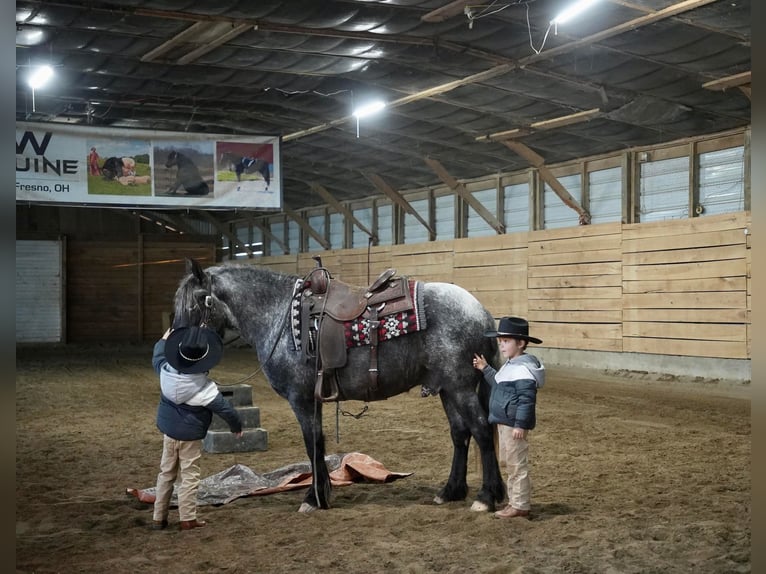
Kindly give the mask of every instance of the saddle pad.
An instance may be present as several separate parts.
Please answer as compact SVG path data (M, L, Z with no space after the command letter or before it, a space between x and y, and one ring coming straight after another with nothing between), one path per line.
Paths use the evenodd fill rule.
M409 281L409 287L413 303L413 308L408 310L384 316L379 318L380 324L378 330L378 341L382 342L400 336L426 329L426 320L422 298L422 286L420 281ZM346 345L348 348L370 344L370 323L368 319L360 318L343 322Z

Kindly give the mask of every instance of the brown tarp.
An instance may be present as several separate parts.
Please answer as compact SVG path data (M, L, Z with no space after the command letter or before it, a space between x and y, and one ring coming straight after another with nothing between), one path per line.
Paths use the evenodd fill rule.
M201 480L198 493L198 505L221 505L242 497L263 495L309 487L312 481L311 465L307 461L286 466L264 474L258 474L245 465L237 464L221 472ZM389 471L378 461L363 453L354 452L343 454L333 454L325 457L332 486L346 486L355 483L385 483L414 474ZM145 503L153 503L155 499L155 487L145 489L127 488L126 493ZM175 490L171 502L172 507L178 505Z

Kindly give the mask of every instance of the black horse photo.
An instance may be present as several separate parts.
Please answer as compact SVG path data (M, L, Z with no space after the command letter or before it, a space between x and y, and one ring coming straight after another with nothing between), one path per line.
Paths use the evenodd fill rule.
M181 153L175 150L171 150L168 155L165 164L165 168L176 168L176 174L175 181L171 184L166 193L169 195L173 195L177 194L179 188L183 187L187 195L203 196L210 194L210 188L207 181L204 180L200 173L199 169L192 159Z
M228 165L230 170L236 174L237 182L241 182L243 174L260 174L266 185L267 190L269 186L271 176L269 162L263 159L255 157L242 156L229 152L223 152L219 159L219 165Z

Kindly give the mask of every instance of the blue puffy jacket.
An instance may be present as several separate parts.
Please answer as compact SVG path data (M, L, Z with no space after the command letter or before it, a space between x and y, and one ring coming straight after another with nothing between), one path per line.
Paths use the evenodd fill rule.
M204 438L212 421L212 414L216 413L228 423L231 432L237 433L242 430L241 417L228 400L219 392L212 401L203 406L194 406L182 403L177 405L161 393L157 414L156 422L158 429L166 435L174 439L187 441L200 440ZM165 340L160 340L155 346L153 360L153 365L158 372L166 362L164 354Z
M543 366L536 357L525 353L519 357L507 361L499 371L488 365L483 371L485 382L491 385L491 390L488 421L492 424L501 424L517 428L530 430L535 428L536 422L536 399L537 389L545 384L545 372Z

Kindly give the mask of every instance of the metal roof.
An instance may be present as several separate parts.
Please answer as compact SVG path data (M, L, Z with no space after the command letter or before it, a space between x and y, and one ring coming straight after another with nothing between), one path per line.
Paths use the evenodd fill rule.
M230 134L281 134L284 200L291 210L328 203L316 188L323 188L340 202L380 195L377 180L400 192L444 183L444 176L462 180L527 168L531 162L503 142L515 142L550 164L750 125L750 0L599 0L578 18L561 25L551 24L556 15L573 0L458 1L438 0L215 0L42 1L16 0L17 121L63 121L87 125ZM33 112L23 66L44 60L56 66L57 89L38 92ZM351 109L373 96L389 103L382 114L356 122Z

